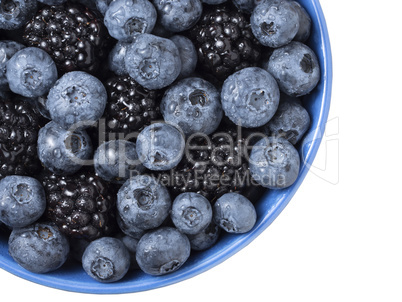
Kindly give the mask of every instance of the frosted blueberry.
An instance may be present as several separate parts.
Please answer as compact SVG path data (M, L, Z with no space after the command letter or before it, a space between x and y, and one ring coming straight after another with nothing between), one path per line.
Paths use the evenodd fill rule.
M320 68L318 60L313 50L306 45L300 42L293 41L287 45L274 50L270 58L269 58L267 70L276 80L279 86L280 90L290 96L298 97L310 93L318 84L320 77Z
M250 173L254 180L262 186L271 189L279 189L291 186L296 180L298 176L300 167L300 159L299 154L293 145L283 137L266 137L257 142L252 149L249 162Z
M107 92L101 81L89 74L81 71L74 71L65 74L58 80L49 92L46 105L52 120L67 130L72 126L77 127L86 127L98 120L102 116L106 106L107 98Z
M105 13L104 22L111 36L120 41L125 41L129 42L134 40L140 34L151 33L155 25L157 17L157 13L152 3L147 0L114 0L109 5Z
M139 159L147 169L156 171L169 170L175 167L181 160L184 154L185 142L184 135L179 129L172 125L164 123L156 123L148 126L143 129L138 136L136 141L137 145L136 151Z
M72 174L78 171L90 157L92 153L92 146L90 138L84 130L78 130L72 131L66 130L51 120L50 122L40 129L38 139L37 149L39 159L46 168L56 174Z
M205 80L200 78L186 78L171 86L165 93L162 99L161 106L161 111L165 121L179 126L186 136L196 133L210 134L216 130L220 123L223 116L222 106L220 100L220 96L218 91L212 84Z
M46 200L44 188L39 181L34 178L25 176L16 176L7 176L0 181L0 221L12 228L17 227L24 227L37 221L45 211L46 205Z
M222 87L221 96L222 106L225 113L228 118L237 125L249 128L259 127L267 123L275 113L279 104L280 92L277 84L275 80L266 70L256 67L250 67L241 70L233 74L226 79Z
M27 97L38 97L47 94L56 81L58 77L56 65L48 53L39 48L33 47L27 47L29 48L24 48L15 53L7 63L7 69L6 74L10 89L12 91L17 94Z
M8 242L8 249L11 256L19 265L31 272L38 273L46 273L54 271L62 266L66 261L68 257L70 249L69 243L64 234L60 232L54 224L44 223L36 223L25 227L13 229Z
M144 235L140 240L137 246L136 258L141 270L150 275L159 276L167 274L176 271L186 262L190 255L191 249L189 239L183 234L175 228L169 227L161 227L161 228L151 231Z
M139 84L148 89L160 89L168 86L179 76L181 69L181 63L179 51L176 46L171 40L159 37L149 34L140 34L136 39L136 41L129 46L125 59L126 69L130 76L136 80Z
M94 155L94 165L96 173L105 180L110 182L122 184L130 177L142 173L145 169L144 167L138 159L136 148L136 144L132 142L123 140L113 140L102 143L97 149Z
M91 242L86 248L82 257L82 264L83 268L88 275L97 281L108 283L117 281L123 278L130 268L130 256L128 250L121 240L111 237L102 237Z

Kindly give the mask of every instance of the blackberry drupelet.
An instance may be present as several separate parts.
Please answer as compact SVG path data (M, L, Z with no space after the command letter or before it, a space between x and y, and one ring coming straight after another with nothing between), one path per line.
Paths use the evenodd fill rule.
M39 112L29 102L16 97L10 98L0 98L0 179L8 175L14 175L33 176L41 169L41 165L37 155L37 144L38 132L43 121Z
M261 56L261 47L259 43L252 33L248 17L231 4L226 3L218 6L212 6L204 5L205 8L200 20L189 32L189 36L195 45L199 58L198 62L201 71L206 72L212 75L220 81L225 80L228 76L237 71L246 67L257 66Z
M124 134L125 136L134 132L138 132L155 120L162 119L159 106L160 101L159 100L160 92L156 90L150 90L143 87L132 78L129 76L122 76L118 77L114 77L107 80L105 86L108 93L108 101L104 115L107 133L114 133L118 136L120 134Z
M186 153L177 167L169 171L155 176L159 178L161 183L167 186L174 197L185 192L195 192L205 196L212 204L218 198L224 194L230 192L242 192L247 188L249 176L245 139L239 136L236 127L232 126L223 128L222 125L215 133L208 136L204 135L193 137L187 141Z
M45 5L25 26L23 38L25 43L30 46L41 48L50 54L57 66L60 73L62 73L78 70L85 71L94 74L102 64L102 60L106 59L111 39L103 23L103 20L88 8L78 3L67 2L61 5L53 6Z
M45 189L47 201L47 208L45 212L46 217L55 223L61 231L71 238L79 238L91 240L104 236L112 235L116 227L115 213L116 189L96 175L91 169L84 169L79 172L71 176L59 176L47 171L42 174L40 178Z

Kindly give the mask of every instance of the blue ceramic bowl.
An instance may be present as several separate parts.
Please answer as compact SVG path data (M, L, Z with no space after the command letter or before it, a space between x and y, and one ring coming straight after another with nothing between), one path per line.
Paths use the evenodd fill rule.
M317 54L321 67L321 79L316 89L309 95L303 98L303 102L311 116L311 127L301 144L299 150L302 161L300 174L296 182L290 188L265 193L256 204L258 219L256 224L252 231L242 235L232 235L226 234L209 250L193 254L183 267L174 273L158 277L147 275L138 271L131 272L121 281L110 284L99 283L90 278L78 264L65 265L55 272L44 274L35 274L27 271L14 262L8 253L7 238L0 236L0 267L20 277L46 286L69 291L88 293L127 293L148 290L169 285L195 276L217 265L227 259L247 245L269 226L289 202L303 181L313 161L319 147L329 112L332 80L332 62L329 37L323 13L318 0L299 0L300 4L307 10L311 17L313 25L311 38L307 43Z

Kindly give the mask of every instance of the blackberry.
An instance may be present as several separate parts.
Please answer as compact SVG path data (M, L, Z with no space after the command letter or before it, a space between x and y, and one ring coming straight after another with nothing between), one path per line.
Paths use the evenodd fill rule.
M8 175L17 175L30 176L34 175L41 169L41 165L37 155L37 141L39 129L43 123L39 112L29 102L16 97L5 98L0 98L0 179Z
M143 87L132 78L129 76L121 76L117 77L113 77L106 81L105 87L108 93L108 102L104 114L106 130L109 133L122 134L127 135L134 132L138 132L155 120L161 119L161 115L159 105L159 101L160 93L156 90L150 90Z
M115 211L116 196L117 192L115 188L110 185L99 177L91 169L84 169L79 172L71 176L59 176L47 171L41 175L40 179L45 189L47 201L47 208L45 212L45 217L55 223L61 231L71 238L77 238L91 240L101 237L113 234L116 228Z
M195 45L198 55L198 65L202 72L206 72L210 74L220 81L224 81L231 74L241 69L248 67L257 66L261 56L261 46L257 39L253 36L248 17L232 5L228 3L222 5L212 6L206 5L200 21L187 33Z
M235 126L224 128L220 127L217 132L208 136L204 135L191 137L187 142L187 152L177 167L158 176L161 183L167 186L174 197L185 192L195 192L200 194L207 198L212 203L218 198L224 194L230 192L242 192L247 188L249 176L245 139L240 137Z
M103 61L107 56L111 39L103 22L104 21L88 8L78 3L67 2L61 5L52 6L44 5L40 11L27 23L24 29L23 39L27 45L41 48L50 54L57 66L60 73L62 73L78 70L85 71L94 74L99 68Z

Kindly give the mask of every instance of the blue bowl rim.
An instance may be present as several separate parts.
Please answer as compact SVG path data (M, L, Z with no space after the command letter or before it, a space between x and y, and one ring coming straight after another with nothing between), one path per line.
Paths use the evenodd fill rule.
M45 286L67 291L83 293L102 294L115 294L130 293L154 289L170 285L191 278L208 270L221 263L245 247L263 232L276 218L282 211L290 201L307 175L309 168L312 164L318 151L322 139L329 113L332 87L332 57L328 30L319 0L312 0L312 6L317 17L318 22L317 26L321 34L322 38L319 46L322 50L323 61L321 65L322 79L324 80L322 93L323 97L318 118L317 127L311 131L309 139L311 143L306 154L303 154L304 160L298 179L290 188L286 189L286 193L278 201L270 213L264 217L253 230L248 233L241 236L231 245L221 249L206 261L191 268L182 273L178 271L172 274L164 276L161 282L138 282L105 284L95 283L93 287L81 283L79 279L66 282L61 278L51 275L34 274L13 263L6 259L0 254L0 267L5 270L23 279ZM161 277L155 277L156 280ZM267 198L266 194L263 198Z

